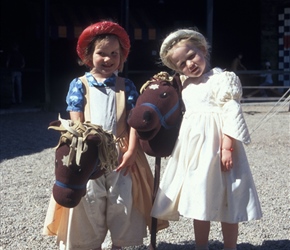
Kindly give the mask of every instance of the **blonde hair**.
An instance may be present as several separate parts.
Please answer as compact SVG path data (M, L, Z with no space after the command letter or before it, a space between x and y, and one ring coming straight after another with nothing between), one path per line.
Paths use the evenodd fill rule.
M178 30L173 32L168 35L164 40L161 46L160 51L160 58L163 64L169 68L178 71L178 70L175 65L170 59L170 52L173 46L177 44L182 41L186 42L186 41L190 42L199 49L205 52L205 56L207 63L209 63L210 55L210 46L204 36L200 33L194 30L188 29L180 29Z

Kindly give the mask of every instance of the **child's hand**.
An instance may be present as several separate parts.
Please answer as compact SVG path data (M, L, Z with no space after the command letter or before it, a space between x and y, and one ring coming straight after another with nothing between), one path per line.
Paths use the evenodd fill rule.
M127 168L124 174L125 177L129 172L130 170L134 172L134 170L136 166L135 160L136 156L134 153L134 152L128 150L128 151L125 152L122 157L121 162L117 169L116 170L117 172L123 170L121 169Z
M232 149L221 149L221 170L224 171L229 171L233 168L232 153Z

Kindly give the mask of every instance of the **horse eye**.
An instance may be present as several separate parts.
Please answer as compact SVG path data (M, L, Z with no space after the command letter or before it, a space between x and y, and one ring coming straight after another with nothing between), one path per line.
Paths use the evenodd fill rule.
M166 98L167 97L167 93L165 92L161 94L160 95L161 98Z

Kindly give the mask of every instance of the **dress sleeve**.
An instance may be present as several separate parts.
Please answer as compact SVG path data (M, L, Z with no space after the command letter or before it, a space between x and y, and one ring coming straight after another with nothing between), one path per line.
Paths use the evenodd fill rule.
M78 78L76 78L71 81L68 92L66 98L67 105L67 109L65 109L69 112L73 111L76 112L83 112L84 110L84 96L83 85L80 79Z
M239 77L235 73L226 71L219 75L218 83L215 83L215 94L217 105L221 108L223 124L222 132L227 135L246 144L249 144L251 140L246 122L244 118L240 102L242 95L242 88L241 83Z

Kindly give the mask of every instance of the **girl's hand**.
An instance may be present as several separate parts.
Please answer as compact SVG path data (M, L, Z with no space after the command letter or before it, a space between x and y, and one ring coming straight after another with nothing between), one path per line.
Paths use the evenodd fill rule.
M118 172L125 168L127 168L124 174L125 177L129 172L131 170L133 173L136 166L135 160L136 158L136 153L133 151L127 150L123 155L121 159L121 163L120 164L116 170Z
M233 168L232 153L233 149L231 148L228 149L224 148L222 149L221 150L221 170L224 171L229 171Z
M136 134L136 130L132 128L130 128L130 134L129 138L128 149L123 155L121 159L121 163L120 164L116 170L117 172L123 170L121 169L127 168L124 174L125 177L129 172L131 170L133 173L136 166L136 158L137 152L138 140Z
M233 149L232 147L234 140L233 138L225 134L224 134L221 147L221 153L220 151L221 157L221 170L224 171L229 171L232 169L233 165L232 155Z

